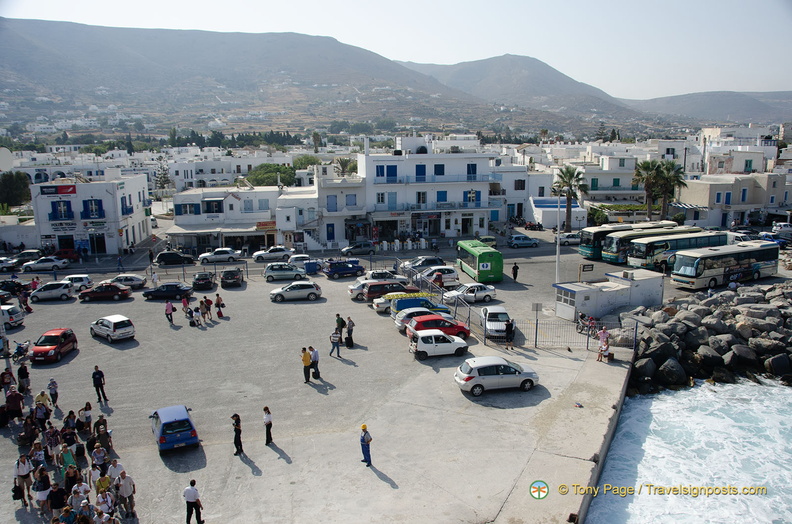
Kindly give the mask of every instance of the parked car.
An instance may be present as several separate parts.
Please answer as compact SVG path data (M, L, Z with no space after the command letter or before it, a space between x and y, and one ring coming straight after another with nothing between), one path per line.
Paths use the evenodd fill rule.
M760 240L770 241L774 242L778 244L780 249L785 250L788 246L788 241L782 238L776 233L763 232L758 235Z
M300 268L304 268L304 263L311 260L311 256L306 254L296 254L298 255L293 255L288 259L288 263L292 265Z
M455 284L458 284L459 275L455 268L451 266L432 266L422 270L417 277L423 280L434 281L437 273L441 274L444 287L448 286L449 287Z
M299 282L294 282L280 288L276 288L270 292L270 299L275 302L281 302L285 300L293 300L306 299L310 301L316 301L321 295L321 287L312 281L301 281Z
M525 391L532 389L539 381L538 374L529 367L518 364L498 356L473 357L464 361L454 373L454 379L461 390L469 392L475 397L480 396L484 391L489 390L507 388L519 388Z
M440 316L449 320L454 320L453 316L448 313L437 313L425 307L411 307L398 311L394 317L393 310L391 310L391 315L394 319L394 323L399 332L404 332L409 321L413 318L419 316L423 316L437 314Z
M505 322L510 318L508 313L504 307L500 306L489 306L487 307L482 307L480 313L480 318L481 324L484 330L486 338L505 337Z
M559 233L555 238L556 243L560 242L563 246L570 245L580 245L580 233L569 233Z
M211 252L201 254L198 258L198 262L203 265L210 263L225 262L233 262L240 259L242 256L242 252L226 247L224 248L218 248Z
M442 304L436 304L426 296L422 296L418 297L414 297L396 298L391 301L391 306L390 311L391 317L395 319L396 315L404 309L420 307L430 310L431 314L446 314L451 316L451 311L449 307ZM435 295L427 295L431 297Z
M294 253L294 249L288 248L281 245L277 246L273 246L267 249L253 253L252 257L255 262L261 262L279 260L287 261Z
M25 283L18 280L7 279L0 281L0 290L6 291L14 295L15 295L22 291L29 291L31 287L29 283Z
M430 295L426 293L415 292L411 293L399 292L392 292L375 299L372 301L371 306L375 312L389 314L390 312L391 300L398 298L425 297Z
M76 274L72 275L68 275L62 280L71 282L74 288L78 291L82 291L89 288L93 286L93 282L89 275L85 274Z
M215 277L214 273L210 272L201 271L194 274L192 282L192 288L195 290L203 289L204 290L210 290L214 288L215 284Z
M234 268L222 271L221 276L221 287L225 288L231 286L241 287L244 281L243 271L239 268Z
M0 304L4 304L8 303L14 298L12 294L6 291L1 291L0 289Z
M514 234L515 235L510 235L507 241L507 245L512 248L529 247L538 247L539 243L538 239L532 238L526 235Z
M76 249L60 249L53 253L51 256L55 258L64 259L68 260L72 263L79 263L81 256Z
M400 275L392 271L386 270L369 270L357 279L358 282L365 280L386 281L384 280L393 281L397 281L408 282L409 280L406 276Z
M742 225L732 227L728 231L744 235L755 235L759 234L759 230ZM787 229L783 227L779 227L779 231L775 231L775 227L773 232L778 232Z
M464 340L458 337L444 333L436 329L429 329L416 333L418 334L410 337L409 351L414 354L416 359L420 361L425 360L428 356L451 355L461 356L468 351L468 345Z
M192 294L192 287L182 282L167 282L162 284L161 284L156 288L144 291L142 296L146 299L172 299L181 300L182 297L190 297Z
M496 291L495 286L478 283L468 283L460 285L456 288L443 294L443 301L447 303L453 303L457 298L466 301L464 302L473 303L480 301L489 302L496 297Z
M14 259L17 260L17 264L20 265L24 263L37 260L45 256L41 250L35 249L28 249L30 250L25 250L13 256Z
M416 293L420 291L417 287L400 282L388 281L367 283L364 288L364 297L366 301L370 302L377 298L390 293Z
M120 284L107 281L104 281L94 287L80 292L78 298L83 301L86 302L93 300L112 300L117 301L131 296L131 287Z
M376 252L376 247L374 243L370 241L358 241L350 244L350 245L345 247L340 250L343 256L358 255L372 255Z
M190 416L188 407L182 405L176 405L155 410L149 417L152 421L152 429L158 449L161 453L167 450L188 446L198 447L200 443L194 423Z
M15 305L3 305L0 306L3 325L6 331L23 324L26 314L21 308Z
M356 276L362 276L366 270L360 265L348 262L334 262L326 265L322 270L325 275L329 278L338 279L341 277Z
M0 271L5 272L13 272L18 266L18 262L16 259L5 257L0 257Z
M455 336L465 340L470 334L469 327L462 322L454 320L449 320L439 315L427 315L425 316L417 316L411 319L406 328L406 333L408 337L412 338L423 331L428 330L437 329L446 334Z
M46 332L33 344L31 354L31 361L35 363L51 361L59 362L64 354L78 349L78 342L73 330L65 328L56 328Z
M483 243L494 249L497 248L497 239L495 236L485 235L486 236L481 236L477 239Z
M394 263L394 271L398 270L401 273L405 273L411 270L415 271L434 266L441 266L446 265L443 259L437 256L419 256L402 263L397 267Z
M135 337L135 328L133 323L128 317L118 314L103 317L93 322L90 327L90 335L93 337L101 337L106 338L108 342L112 343L118 340Z
M194 264L194 256L176 251L163 251L156 255L155 261L159 266L172 265Z
M774 233L778 233L782 231L792 231L792 223L786 222L773 222L772 225L772 232Z
M150 218L151 228L154 229L158 228L158 221L156 217L152 216Z
M128 286L133 289L140 289L144 288L147 282L147 278L145 276L134 274L120 274L115 277L109 280L112 282Z
M348 292L351 299L359 301L365 301L365 286L370 283L379 282L379 280L368 280L362 279L365 277L361 277L352 284L348 285Z
M306 272L304 268L299 268L284 262L276 262L267 265L263 274L267 282L271 282L275 280L283 279L300 280L306 277Z
M43 285L31 293L30 301L35 303L41 300L67 300L73 296L73 287L70 281L60 281L58 282L50 282Z
M59 259L52 257L43 257L35 261L26 262L22 265L22 269L24 272L35 271L53 271L66 268L69 264L69 261L64 259Z

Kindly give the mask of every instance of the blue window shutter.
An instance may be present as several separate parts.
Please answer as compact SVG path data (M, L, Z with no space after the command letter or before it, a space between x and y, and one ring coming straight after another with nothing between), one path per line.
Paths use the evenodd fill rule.
M480 202L481 200L481 191L476 191L475 200L476 202Z
M174 215L179 216L183 215L182 210L182 204L177 204L179 205L174 205Z
M89 206L90 200L84 200L82 201L83 207L83 213L85 216L89 216Z
M57 216L58 210L57 201L52 201L51 204L51 210L54 216Z
M100 214L100 216L103 211L103 201L101 200L97 200L97 208Z
M447 191L437 191L437 202L447 202Z
M375 168L376 176L379 177L384 177L385 175L385 166L383 165L376 165Z
M443 176L445 173L445 168L444 164L435 164L434 167L434 175L437 176Z
M426 165L417 165L415 166L416 172L416 176L425 176L426 174Z
M201 213L201 204L199 203L197 204L193 204L194 208L194 214L196 215L200 215Z

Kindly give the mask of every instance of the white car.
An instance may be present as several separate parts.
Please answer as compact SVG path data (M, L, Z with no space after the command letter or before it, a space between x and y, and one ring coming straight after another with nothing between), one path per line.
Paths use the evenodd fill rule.
M109 282L117 283L123 285L128 286L133 289L140 289L144 288L147 282L147 277L135 274L120 274L115 277L109 280Z
M296 254L298 255L293 255L288 259L288 263L297 267L304 268L304 263L311 260L311 256L306 254Z
M15 305L0 305L2 320L6 331L23 324L26 313L19 307Z
M433 266L420 271L419 278L424 280L433 281L435 277L436 273L441 273L444 286L450 286L458 282L458 273L454 267L442 265L444 266Z
M24 263L22 266L23 271L27 272L32 271L47 271L51 270L53 271L66 268L69 264L69 261L65 259L59 259L52 257L42 257L35 261Z
M447 313L432 311L424 307L416 307L414 308L409 308L399 311L394 319L394 323L400 332L405 332L407 325L414 316L438 315L448 320L455 321L453 315Z
M240 259L242 256L242 252L227 247L225 248L218 248L211 252L204 253L198 256L198 260L200 264L214 263L219 262L233 262Z
M90 333L92 337L101 337L106 338L108 342L112 342L123 339L135 337L135 327L131 320L123 315L115 314L98 319L91 324Z
M563 245L580 245L580 233L559 233L555 238L556 243L560 242L562 246Z
M505 337L505 322L511 318L505 308L501 306L488 306L486 307L482 307L480 313L480 321L485 333L485 337L491 338L500 337Z
M361 277L352 284L348 285L348 292L352 300L365 301L365 286L369 283L377 282L380 280L370 280L364 279Z
M773 222L772 232L775 233L784 232L788 232L792 231L792 223L777 222Z
M416 359L420 361L425 360L428 356L447 355L452 355L461 356L468 351L468 345L464 340L456 336L446 334L438 329L420 330L411 340L409 344L409 351L414 354Z
M74 287L77 291L82 291L90 288L93 286L93 282L89 275L85 274L75 274L66 276L63 280L71 282Z
M5 272L13 271L16 268L17 264L16 260L11 258L5 257L0 257L0 271Z
M267 249L253 253L252 257L255 262L276 261L282 260L287 262L291 256L294 255L294 249L284 247L281 245L279 246L273 246Z
M406 282L409 280L406 276L400 275L388 270L369 270L362 276L357 279L358 283L365 280L370 281L387 281Z
M67 300L73 297L73 286L71 282L67 281L61 281L57 282L50 282L43 285L31 293L30 301L35 303L41 300L56 300L54 299Z
M466 301L464 302L473 303L479 301L489 302L496 297L496 290L493 286L479 283L469 283L460 285L456 288L443 294L443 301L447 303L453 303L457 298Z

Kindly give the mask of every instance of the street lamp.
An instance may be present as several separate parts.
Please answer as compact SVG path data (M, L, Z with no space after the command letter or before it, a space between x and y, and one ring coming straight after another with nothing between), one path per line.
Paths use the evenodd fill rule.
M578 224L578 229L580 232L581 228L581 222L583 221L584 217L580 216L577 216L575 219L577 220L579 225Z

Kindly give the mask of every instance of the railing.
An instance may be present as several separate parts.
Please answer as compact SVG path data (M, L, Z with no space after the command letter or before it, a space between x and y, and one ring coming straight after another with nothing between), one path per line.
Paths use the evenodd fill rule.
M74 211L68 211L66 212L49 212L48 215L49 221L57 221L70 220L74 220Z
M96 211L80 211L80 219L85 220L104 219L106 215L104 209Z
M428 211L443 210L466 209L487 209L493 207L499 207L498 203L492 202L479 201L477 202L432 202L421 204L409 203L387 204L375 204L371 211L375 212L380 211Z
M424 176L406 175L391 177L386 176L374 177L374 184L405 184L428 183L455 183L478 182L502 182L502 175L495 173L481 173L483 174L459 175L428 175Z
M590 187L588 192L597 191L607 191L611 192L616 191L639 191L644 192L643 187L639 186L600 186L594 187Z
M144 199L143 202L143 206L146 207L151 207L153 202L152 199Z
M134 210L133 206L121 206L121 214L124 215L129 215L133 214Z

